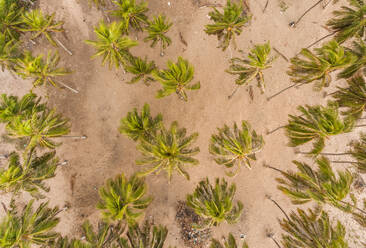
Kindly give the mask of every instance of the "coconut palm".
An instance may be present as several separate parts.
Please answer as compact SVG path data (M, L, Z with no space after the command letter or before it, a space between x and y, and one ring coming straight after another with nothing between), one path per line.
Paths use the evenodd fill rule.
M2 70L4 71L4 69L13 70L17 55L17 50L19 43L18 41L12 38L8 38L5 34L0 34L0 65Z
M123 27L122 31L128 34L130 30L130 26L131 27L138 31L142 31L143 29L143 25L147 23L148 18L146 14L148 10L147 6L147 2L142 1L138 3L137 4L135 0L116 0L112 1L116 4L117 10L113 11L112 14L117 17L120 18L123 24L122 29Z
M12 39L17 40L19 39L20 33L20 28L22 24L21 16L24 11L24 10L20 5L18 0L0 0L0 33L4 35L7 37L6 41L8 41Z
M128 179L123 173L115 177L115 179L108 179L105 186L100 188L99 193L101 199L100 200L97 206L97 208L101 210L103 216L106 221L127 221L128 224L132 225L136 223L137 218L143 214L142 210L146 209L152 201L152 197L146 197L147 185L142 177L141 179L135 175Z
M48 41L54 46L56 47L57 45L52 35L53 33L58 32L63 32L64 30L61 26L65 23L61 21L55 21L55 12L51 15L44 15L41 10L37 9L27 11L22 14L22 20L24 27L19 30L26 32L30 32L34 33L31 39L35 39L41 36L45 36Z
M21 213L16 213L14 203L11 209L7 211L6 216L0 220L0 247L6 248L25 247L31 247L31 245L45 245L57 238L58 234L53 230L60 220L56 216L59 212L59 208L48 208L48 203L41 203L34 212L33 207L34 200L31 200L23 209Z
M252 166L250 160L256 160L256 153L260 151L264 145L264 141L262 136L257 134L251 127L248 122L242 121L240 130L235 122L232 130L226 125L222 128L218 128L218 134L212 135L210 144L209 149L210 153L215 156L215 162L220 165L224 165L225 167L230 168L237 166L236 171L227 173L230 176L236 175L239 171L242 165L244 165L248 168L251 169Z
M176 92L180 99L187 101L187 95L184 89L192 90L196 90L200 89L200 81L194 84L190 84L193 79L194 75L194 67L189 64L188 60L183 59L182 57L178 57L177 63L173 63L172 61L168 61L167 65L169 69L161 70L157 70L152 72L153 78L159 82L163 87L163 89L159 90L156 97L161 98L169 95Z
M227 0L226 6L223 9L223 14L214 7L213 11L209 12L209 17L215 24L209 24L205 26L205 32L210 35L216 35L220 43L219 47L221 47L223 51L230 45L231 39L236 49L235 35L241 35L243 26L250 20L250 16L247 15L244 10L242 5L243 5L242 1L238 4L232 3L231 0Z
M55 156L55 152L46 153L39 157L37 157L34 150L31 150L25 157L24 161L20 161L20 156L16 153L10 154L8 163L7 168L0 168L0 189L4 192L10 192L15 194L21 191L25 191L30 193L33 197L38 198L44 198L40 191L48 192L50 188L46 186L43 181L55 176L55 171L57 166L58 160Z
M161 55L164 55L163 51L170 45L172 41L171 40L166 34L169 30L173 23L169 22L169 20L164 15L160 15L158 16L154 16L152 21L148 21L148 25L145 30L147 30L149 35L143 40L146 41L152 41L151 46L151 47L155 47L156 43L160 43L161 51Z
M150 113L150 106L146 103L143 108L140 115L135 107L132 112L128 112L126 117L122 118L120 124L121 122L119 129L120 133L124 134L128 137L135 141L140 140L144 137L148 139L155 135L157 130L161 129L162 121L162 116L160 113L155 117L153 118Z
M118 68L127 64L128 60L131 55L128 49L138 44L137 42L132 40L128 37L123 35L123 22L113 22L107 25L103 22L100 22L98 27L95 27L94 31L97 36L97 40L95 41L87 40L86 43L94 46L97 51L92 58L95 58L101 56L102 58L102 66L107 62L110 68L114 65Z
M299 116L289 115L289 124L285 126L287 135L290 141L289 146L296 147L309 142L313 142L313 149L308 153L315 156L316 156L322 151L325 146L325 140L331 136L349 132L354 128L354 119L349 117L342 119L339 114L338 105L329 101L326 107L318 105L313 106L305 105L305 107L299 105L298 110L303 114Z
M210 184L208 178L204 180L200 181L193 194L187 194L187 205L194 209L195 213L202 217L205 220L203 225L208 226L216 226L225 221L230 224L236 223L241 215L243 209L243 205L240 201L236 201L236 207L234 203L234 198L236 190L236 185L231 183L230 187L227 182L223 179L216 178L214 187Z
M316 90L320 90L324 87L328 87L332 80L330 73L337 70L343 69L349 65L353 60L353 56L351 52L346 50L335 41L333 40L324 45L320 48L316 48L314 53L306 48L301 50L300 54L291 59L291 64L289 68L290 70L287 72L293 82L298 85L307 84L314 82L316 83L314 87Z
M126 71L133 74L135 76L128 82L126 83L131 84L133 84L140 81L143 81L145 85L150 85L150 82L156 81L152 78L151 74L156 68L155 62L153 61L148 62L146 56L144 60L138 57L130 56L128 63L125 67Z
M353 43L353 49L350 50L355 58L349 66L347 67L341 72L338 75L339 78L349 78L360 72L364 75L365 75L366 69L366 44L361 40L357 41L359 42L355 41Z
M263 70L270 68L272 63L275 58L269 56L271 49L269 42L262 45L255 45L253 49L249 53L247 59L243 59L236 57L230 60L231 65L230 65L229 69L225 71L233 75L237 75L238 77L235 82L237 85L237 87L229 98L231 98L241 84L242 85L247 84L254 79L256 79L261 90L263 94L265 86L264 81Z
M224 242L223 246L218 240L214 239L213 239L211 244L210 247L211 248L239 248L239 244L236 243L234 236L230 233L229 233L227 241L225 237L223 237ZM249 247L245 241L244 241L242 245L242 248L249 248Z
M197 140L198 133L194 133L188 136L186 134L187 132L185 128L179 128L177 122L173 122L168 131L163 125L152 138L143 136L140 143L136 148L142 153L142 158L136 161L136 165L150 165L150 168L147 169L138 173L141 177L153 173L157 174L162 170L166 171L170 183L174 171L176 171L188 180L190 177L184 167L191 165L196 165L200 162L196 159L192 157L199 153L200 149L197 147L192 148L193 143Z
M127 233L127 238L120 238L119 244L121 248L133 248L137 247L150 248L163 248L168 233L168 229L162 225L156 226L151 222L145 221L141 228L138 225L130 226Z
M350 155L357 161L354 163L351 164L355 166L360 173L366 173L366 134L362 133L361 133L359 141L355 141L351 142L351 146Z
M366 20L365 16L366 14L366 4L364 0L348 0L350 6L342 6L341 9L333 12L334 17L327 22L327 26L336 33L335 38L338 42L342 43L347 40L353 37L358 36L362 38L364 37L364 31Z
M339 220L332 222L326 212L317 207L313 210L309 208L308 212L298 208L296 212L292 211L289 216L289 219L285 218L280 221L281 228L286 232L282 236L282 244L284 248L312 248L316 247L329 248L347 248L349 247L345 236L346 232L345 228Z

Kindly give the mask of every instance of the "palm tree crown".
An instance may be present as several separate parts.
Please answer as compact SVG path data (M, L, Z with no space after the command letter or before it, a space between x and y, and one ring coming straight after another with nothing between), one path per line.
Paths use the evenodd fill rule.
M156 81L152 78L151 74L156 68L155 62L153 61L148 62L146 56L144 60L138 57L130 56L129 60L127 61L129 62L125 67L126 71L135 75L129 82L126 83L131 84L133 84L139 81L143 81L145 85L150 85L150 82Z
M4 35L8 38L5 40L8 40L13 39L18 40L20 35L20 29L23 22L22 23L21 17L24 10L20 5L18 0L1 0L0 3L0 33Z
M148 21L148 25L146 29L147 30L149 35L143 40L146 41L152 41L151 46L151 47L155 47L155 46L159 41L162 49L161 53L168 46L171 44L171 40L166 34L169 30L170 28L173 24L167 20L166 16L160 15L158 16L154 16L152 21Z
M351 148L350 153L353 158L356 159L357 163L351 163L356 166L357 170L361 173L366 173L366 134L362 133L361 133L359 141L352 141L350 145L351 145Z
M135 0L114 0L116 1L112 1L117 5L117 10L113 11L113 13L116 17L120 18L123 24L122 29L122 31L128 34L129 32L130 26L136 30L141 31L143 30L143 25L147 23L148 16L147 18L146 14L147 10L148 12L147 3L143 1L141 3L137 4Z
M210 247L211 248L239 248L239 244L237 244L235 239L233 235L230 233L229 232L228 238L223 237L224 242L223 246L218 240L214 239L213 239L211 244ZM242 245L242 248L249 248L249 247L245 241L244 241Z
M366 69L366 44L361 40L357 41L353 41L353 49L350 49L351 52L354 57L354 58L349 66L344 69L343 71L338 74L338 78L350 78L356 74L360 73L364 75L365 75Z
M18 45L19 47L19 42L16 40L12 38L9 39L5 34L0 34L0 65L2 70L7 69L13 70L14 69L14 65L16 61L17 51Z

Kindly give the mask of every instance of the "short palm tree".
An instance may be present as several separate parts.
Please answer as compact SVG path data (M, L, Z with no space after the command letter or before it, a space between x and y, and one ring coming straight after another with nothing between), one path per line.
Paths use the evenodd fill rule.
M143 59L139 57L130 56L128 63L125 67L126 71L133 74L135 76L128 82L126 83L131 84L132 84L136 83L140 81L144 82L145 85L150 85L150 82L156 81L152 77L151 75L154 70L156 70L156 66L154 61L152 61L148 62L146 57Z
M193 143L197 140L198 133L194 133L188 136L186 134L187 132L185 128L179 128L177 122L173 122L168 131L163 125L152 138L142 136L141 142L137 147L142 154L142 158L136 161L136 165L150 165L150 168L147 169L138 173L141 177L153 173L157 174L162 170L166 171L170 183L174 171L177 171L189 181L189 175L184 167L188 165L196 165L200 162L196 159L192 157L199 153L200 149L197 147L192 148Z
M146 197L147 185L142 177L141 179L134 174L130 179L126 178L124 174L120 174L114 179L108 179L105 186L100 188L99 193L101 199L97 206L98 209L100 209L105 220L109 222L112 221L125 221L131 225L135 224L138 217L139 217L143 214L142 210L146 209L152 201L152 197Z
M338 219L335 226L332 222L326 212L317 207L313 210L309 209L307 214L304 210L298 208L297 212L293 211L289 214L289 219L285 218L280 221L281 228L286 232L282 236L282 244L284 248L313 248L317 247L328 248L347 248L349 247L345 236L346 232L345 228Z
M24 10L19 4L19 0L0 0L0 33L4 35L9 40L13 39L18 40L20 36L20 30L22 23L22 19L21 17Z
M113 64L117 68L126 65L130 56L129 48L137 45L137 42L132 40L126 36L123 36L123 22L113 22L107 25L102 21L97 28L96 26L94 31L97 36L97 40L95 41L87 40L86 43L94 46L97 51L92 58L95 58L101 56L102 58L102 66L107 62L111 68Z
M215 156L215 162L220 165L224 165L225 167L230 168L237 166L237 171L226 173L230 176L236 175L239 171L242 165L244 165L248 168L251 169L252 166L250 160L256 160L256 153L260 151L264 145L264 141L262 136L257 134L254 130L252 130L248 122L242 121L240 129L235 122L232 130L226 125L222 128L218 128L218 134L212 135L210 144L209 149L210 153Z
M140 140L144 137L148 139L155 135L157 130L161 129L162 121L162 115L159 113L156 117L152 117L150 113L150 106L146 103L143 107L140 115L135 107L132 112L128 112L126 117L122 118L120 124L119 131L123 134L135 141Z
M6 192L10 192L15 194L21 191L25 191L30 193L33 197L38 198L44 198L40 191L48 192L50 188L46 186L43 181L55 176L55 171L57 166L58 160L55 156L55 152L46 153L39 157L37 157L34 150L31 150L25 157L24 161L21 162L18 153L13 153L9 156L9 160L7 168L0 168L0 190Z
M353 49L350 50L355 58L354 59L348 67L347 67L341 72L338 75L339 78L350 78L356 74L359 73L363 73L361 74L365 75L366 69L366 44L361 40L357 41L359 42L355 41L353 43Z
M351 142L351 147L350 154L355 160L356 158L356 163L352 163L352 165L356 166L357 170L361 173L366 173L366 134L362 133L361 132L360 139L361 140Z
M61 21L54 21L55 13L48 15L44 15L38 8L33 10L27 11L22 15L23 28L19 29L24 32L30 32L34 33L31 39L35 39L43 35L53 46L58 46L52 36L53 33L58 32L63 32L64 30L61 25L65 24Z
M0 66L3 71L4 71L4 69L12 70L14 69L14 65L16 61L17 54L17 50L19 43L18 41L12 38L8 38L5 34L0 34Z
M121 248L133 248L137 247L150 248L163 248L168 233L168 229L161 225L157 226L152 223L148 221L145 221L141 228L138 225L130 226L127 233L127 238L120 238L119 244Z
M358 36L362 38L364 37L366 22L366 2L363 0L348 0L350 6L342 6L340 10L334 11L333 14L335 17L331 19L327 22L327 26L336 33L335 38L338 42L342 43L347 40L353 37Z
M211 244L210 247L211 248L239 248L239 244L237 244L235 239L233 235L230 233L229 233L227 241L225 237L223 237L224 242L223 246L218 240L214 239L213 239ZM242 248L249 248L249 247L245 241L244 241L242 245Z
M243 204L238 200L235 207L234 198L236 190L236 185L232 184L229 186L225 179L216 178L214 187L210 184L208 178L204 180L200 181L193 194L187 195L187 205L191 207L196 213L204 219L204 226L216 226L225 221L230 224L237 222L241 215L243 208Z
M151 46L151 47L155 47L156 43L160 43L161 51L161 55L164 55L164 50L170 45L172 41L171 40L166 34L169 30L173 24L167 20L166 16L160 15L158 16L154 16L152 21L148 21L148 25L146 29L149 35L143 40L146 41L152 41Z
M250 16L246 15L242 5L242 1L238 4L232 3L231 0L227 0L226 7L225 5L223 14L214 7L213 11L209 12L210 19L215 23L213 24L209 24L205 26L205 32L210 35L216 35L220 43L219 47L221 47L223 51L230 45L231 39L236 49L235 35L241 35L243 26L250 20Z
M315 88L316 90L320 90L324 87L328 87L332 80L330 73L334 71L346 68L354 60L353 56L351 52L346 50L335 41L333 40L324 45L320 48L316 48L314 53L306 48L301 50L300 54L291 59L291 64L289 68L290 70L287 72L291 79L295 84L308 84L316 81Z
M334 103L329 102L326 106L314 105L316 106L299 106L298 110L303 114L299 116L289 115L289 124L285 126L287 135L290 141L289 146L296 147L309 142L313 142L313 148L308 154L316 156L322 151L325 146L325 140L334 135L350 132L354 126L354 119L349 117L342 119L339 114L338 106Z
M116 0L112 1L116 4L117 10L113 11L112 14L117 17L120 18L123 24L122 31L128 34L130 30L130 26L131 27L138 31L142 31L143 29L143 25L147 23L148 18L146 14L148 10L147 6L147 2L142 1L138 3L137 4L135 0Z
M190 84L193 79L194 75L194 67L186 60L179 56L177 63L173 63L172 61L168 61L167 66L168 64L168 69L162 70L157 70L152 72L153 78L159 82L163 87L163 89L159 90L156 97L161 98L169 95L176 92L180 99L187 101L187 95L184 89L192 90L196 90L200 89L200 81L194 84Z
M256 45L250 52L247 59L243 59L236 57L230 60L230 64L231 62L229 69L225 71L233 75L237 75L238 77L235 82L239 88L240 84L241 85L247 84L254 79L256 79L261 90L263 94L265 86L264 81L263 70L270 68L272 63L275 58L269 56L271 49L269 42L262 45ZM238 87L232 94L229 98L231 98L236 91Z
M21 213L17 213L14 206L9 210L7 212L6 216L0 220L0 247L8 248L23 247L31 247L31 245L46 245L57 238L58 234L53 230L59 222L59 220L56 216L59 212L59 208L48 208L48 203L41 203L38 208L34 211L33 206L34 201L32 199L23 209Z

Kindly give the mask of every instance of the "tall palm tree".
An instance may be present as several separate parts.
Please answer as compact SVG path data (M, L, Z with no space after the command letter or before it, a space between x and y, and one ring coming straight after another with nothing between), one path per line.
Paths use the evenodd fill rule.
M358 73L363 73L361 74L365 75L366 69L366 44L361 40L357 41L359 42L355 41L353 43L353 49L350 49L350 50L355 58L349 66L347 67L341 72L338 75L339 78L349 78L353 76Z
M39 157L37 157L34 150L32 150L27 154L25 156L24 161L20 161L20 157L17 153L13 153L9 156L9 160L7 168L0 168L0 190L6 192L10 192L16 194L21 191L25 191L30 193L34 197L38 199L44 197L40 191L48 192L51 189L45 185L43 181L51 178L55 176L55 171L57 167L58 159L59 158L55 158L55 152L50 152L46 153Z
M242 29L245 24L247 24L251 17L247 15L244 10L242 1L238 4L232 3L231 0L227 0L226 5L223 9L223 14L214 7L213 6L213 11L209 12L210 19L215 23L209 24L205 26L205 32L210 35L216 35L220 43L219 47L221 47L223 51L229 46L231 41L233 42L235 48L236 48L235 35L239 35L242 33Z
M251 127L248 122L242 121L240 130L235 122L232 130L226 125L222 128L218 128L218 134L212 135L210 144L209 149L210 153L215 156L215 162L220 165L224 165L225 167L230 168L237 166L236 171L226 173L230 176L235 176L240 170L241 166L244 165L251 170L251 160L256 160L256 153L262 150L264 145L264 141L262 136L257 134Z
M143 29L143 25L147 23L148 18L146 14L148 10L147 6L147 2L142 1L138 3L137 4L135 0L114 0L113 2L117 5L117 9L112 12L113 15L121 19L121 20L123 24L122 29L123 27L122 31L128 34L130 30L130 26L131 27L138 31L142 31Z
M18 0L0 0L0 33L4 35L9 40L13 39L18 40L20 35L20 29L23 22L21 17L24 10L20 5Z
M234 198L236 190L236 185L231 183L230 187L227 182L223 179L216 178L214 187L210 184L208 178L204 180L200 181L193 194L187 194L187 205L191 207L196 213L204 219L204 226L216 226L225 221L230 224L236 223L240 217L243 209L243 205L240 201L236 201L236 207L234 203Z
M318 207L313 210L309 209L307 214L304 210L298 208L297 212L291 211L289 219L285 218L280 221L281 228L286 232L282 236L282 244L284 248L313 248L317 247L328 248L347 248L349 247L345 236L346 232L345 228L338 219L335 224L330 219L327 212Z
M238 77L235 82L238 85L234 92L228 97L231 98L241 84L242 85L247 84L254 79L256 79L261 90L263 94L265 86L264 81L263 70L270 68L273 61L276 57L270 57L271 48L269 44L270 43L266 43L262 45L255 45L253 49L249 53L247 59L243 59L236 57L230 60L231 65L230 65L229 69L225 71L233 75L237 75Z
M52 208L48 208L48 203L41 203L38 208L34 211L33 206L34 200L31 200L23 209L21 213L17 213L14 204L12 207L0 221L0 247L8 248L21 247L31 247L31 245L46 245L56 239L58 235L53 230L59 222L59 220L56 216L59 212L58 207Z
M110 68L114 65L118 68L127 64L128 60L131 55L128 49L138 44L137 42L132 40L128 37L123 35L123 22L113 22L107 25L103 22L100 22L98 27L95 27L94 31L97 36L97 40L95 41L87 40L86 43L94 46L97 51L92 58L95 58L101 56L102 58L102 66L107 62Z
M14 69L14 65L16 61L17 53L17 49L19 45L18 41L12 38L8 38L5 34L0 34L0 66L3 71L4 71L4 69L12 70Z
M187 101L187 95L184 89L192 90L196 90L200 89L200 81L194 84L190 84L193 79L194 75L194 67L189 64L188 60L183 59L182 57L178 57L177 63L173 63L172 61L168 61L167 66L168 64L168 69L162 70L157 70L152 72L153 78L159 82L163 87L163 89L159 90L156 97L161 98L169 95L176 92L180 99Z
M366 2L363 0L348 0L350 6L342 6L341 9L333 12L334 17L327 22L327 26L331 29L336 33L335 38L338 42L342 43L347 40L356 36L363 38L364 36L364 32L366 20Z
M340 117L338 107L335 103L329 102L326 107L318 105L312 106L305 105L305 107L299 105L298 110L303 114L298 116L289 115L289 124L285 126L287 135L290 141L289 146L296 147L309 142L313 142L313 148L308 154L316 156L322 151L325 146L325 140L331 136L349 132L354 128L354 119L349 117L343 119Z
M144 82L144 84L148 86L151 82L155 81L151 74L156 68L155 62L153 61L148 62L146 57L143 59L139 57L130 56L128 63L125 67L126 71L133 74L135 76L128 82L126 83L131 84L133 84L140 81Z
M149 104L145 103L142 110L140 116L135 107L132 112L128 112L126 117L122 118L120 124L121 122L119 129L120 133L124 134L130 138L135 141L140 140L144 137L148 139L155 136L156 132L161 128L162 122L162 115L159 113L156 117L152 117L150 113L150 108Z
M106 221L126 221L130 225L135 224L138 217L139 217L143 214L142 210L146 209L152 201L152 197L146 197L147 185L142 177L141 179L135 175L127 179L124 174L122 174L115 177L115 179L108 179L105 186L99 189L100 200L97 206L97 208L101 210L103 216Z
M351 145L350 155L356 160L356 162L351 164L355 166L360 173L366 173L366 134L362 133L361 132L360 139L361 140L356 141L352 141L350 145Z
M199 153L200 149L197 147L192 148L193 143L197 140L198 133L194 133L188 136L186 134L187 132L185 128L179 128L177 122L173 122L168 131L163 125L153 137L140 136L142 137L140 144L136 147L142 153L142 158L136 161L136 165L150 165L150 168L147 169L138 173L140 176L144 176L153 173L157 174L163 170L167 173L169 181L170 182L174 171L176 171L188 180L189 180L189 175L184 167L188 165L196 165L200 162L196 159L192 157Z
M211 248L239 248L239 244L237 244L235 239L233 235L230 233L229 233L227 241L225 237L223 237L224 242L223 246L218 240L214 239L213 239L211 244L210 247ZM249 247L245 241L244 241L242 245L242 248L249 248Z
M156 43L160 43L161 50L161 54L163 57L164 53L164 50L170 45L172 41L171 40L166 34L169 30L173 24L163 15L158 15L160 16L154 16L152 21L148 21L148 25L145 30L147 30L149 35L143 40L146 41L152 41L151 46L151 47L155 47Z

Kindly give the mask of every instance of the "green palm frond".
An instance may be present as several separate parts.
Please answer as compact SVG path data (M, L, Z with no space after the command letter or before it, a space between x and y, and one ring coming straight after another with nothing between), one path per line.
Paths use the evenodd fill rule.
M327 22L327 26L336 33L335 38L338 42L342 43L347 40L353 37L359 37L363 38L364 37L366 22L366 4L364 0L348 0L350 6L342 6L341 9L333 12L334 17Z
M298 208L297 212L293 211L289 214L289 219L284 218L280 222L281 228L286 232L282 236L282 243L284 248L293 248L297 247L306 248L313 248L317 247L326 248L347 248L349 247L345 237L346 233L345 227L337 220L335 226L332 222L326 212L317 207L313 210L309 209L307 214L304 210Z
M0 0L0 33L4 35L7 37L6 41L13 39L15 40L19 40L20 34L20 29L23 22L21 17L24 12L24 10L20 5L18 0Z
M253 49L248 53L248 58L242 59L237 57L230 59L230 66L227 72L233 75L237 75L238 77L235 82L238 85L242 85L247 84L254 79L256 79L261 90L263 94L265 86L264 81L263 70L270 68L273 61L276 57L270 57L271 48L269 43L266 43L262 45L255 45Z
M138 3L137 4L135 0L117 0L113 1L116 5L118 9L112 12L112 14L117 17L120 18L123 24L122 29L122 31L128 34L130 30L130 27L138 31L142 31L143 29L143 25L147 23L148 18L146 14L148 10L147 6L147 2L142 1Z
M152 82L155 81L151 74L156 68L155 62L153 61L148 62L146 56L144 60L138 57L130 56L128 63L125 67L126 71L133 74L135 76L128 82L126 83L131 84L133 84L140 81L144 82L145 85L149 85L151 81Z
M354 119L349 117L343 119L340 117L337 104L330 102L325 106L319 106L321 105L311 106L305 105L305 107L299 105L298 110L303 114L298 116L289 115L289 124L285 126L287 135L290 141L289 146L296 147L309 142L313 142L313 149L308 153L315 156L316 156L322 151L325 145L325 140L331 136L349 132L353 129L355 123Z
M97 206L97 208L101 210L103 216L106 221L127 221L127 223L131 225L135 224L137 219L143 214L142 210L146 209L152 201L152 197L145 197L147 190L147 185L142 177L141 179L134 174L130 179L126 178L124 174L120 174L114 179L108 179L105 186L100 188L99 193L101 199L100 200Z
M295 84L307 84L315 82L314 90L320 90L324 87L328 87L332 80L330 73L334 71L346 68L354 59L353 54L349 51L345 50L344 47L340 46L336 41L332 40L324 45L320 48L316 48L314 53L306 48L301 50L300 54L291 59L291 64L289 68L290 70L287 72L291 79Z
M215 8L213 8L213 11L209 12L210 19L215 23L213 24L209 24L205 26L205 32L210 35L216 35L220 43L222 43L218 46L225 50L230 44L231 39L236 49L235 35L241 35L243 26L249 22L250 18L245 12L243 8L243 4L241 0L239 4L232 3L231 0L227 0L226 6L223 9L223 14Z
M209 149L210 153L215 156L215 162L220 165L224 165L225 167L230 168L237 166L237 170L233 172L226 173L230 176L236 175L239 171L242 165L244 165L248 168L251 169L252 166L250 160L256 160L256 153L262 150L264 143L263 137L255 132L246 121L242 121L240 130L235 122L232 130L226 125L222 128L218 128L218 134L212 135L210 144Z
M129 48L137 45L138 43L132 40L128 37L123 35L123 22L113 22L107 25L103 22L100 22L98 27L95 27L94 31L97 36L97 40L95 41L87 40L86 43L94 46L97 51L91 58L95 58L101 56L102 58L102 65L105 65L106 61L108 63L110 69L114 64L118 68L126 65L130 56Z
M140 247L147 248L163 248L168 233L168 229L161 225L157 226L152 223L148 221L145 221L141 228L138 225L130 226L126 238L120 238L119 244L121 248L136 248Z
M351 142L351 148L350 152L352 157L357 161L356 163L352 163L352 165L356 166L357 170L361 173L366 173L366 134L362 133L361 133L359 141L355 141Z
M173 24L165 17L167 16L160 15L158 16L154 16L152 21L148 21L148 25L145 30L147 30L149 35L143 40L146 41L152 41L151 46L151 47L155 47L156 44L160 42L161 48L161 53L165 49L170 45L172 41L171 40L166 34L169 30Z
M239 244L236 243L234 236L230 233L229 232L228 238L227 240L224 236L223 238L224 242L223 246L218 240L214 239L213 239L211 244L210 247L211 248L239 248ZM244 240L242 247L243 248L250 248Z
M0 34L0 65L2 70L6 69L10 70L14 70L14 65L16 61L17 54L17 50L19 45L19 42L13 38L9 38L5 35L4 34Z
M364 75L366 74L366 44L361 40L357 41L359 42L355 41L353 43L353 49L350 49L351 53L353 54L354 58L350 65L343 70L343 71L338 74L338 78L349 78L360 72Z
M187 195L187 205L191 207L195 212L197 214L203 218L206 226L216 226L225 221L230 224L236 223L240 217L243 209L243 205L240 201L236 201L236 207L234 203L234 198L236 190L236 185L232 184L229 186L225 179L216 178L214 187L210 184L208 178L204 180L200 181L193 194Z
M44 15L40 9L36 9L25 12L22 16L22 20L24 25L24 28L19 29L24 32L33 32L32 40L40 36L44 36L54 47L58 46L52 37L53 33L58 32L63 32L64 30L62 27L65 22L59 21L55 21L55 12L51 15Z
M21 191L25 191L30 193L34 197L38 199L43 197L40 191L48 192L50 188L46 186L43 181L51 178L55 176L55 171L57 167L58 159L59 158L55 158L55 152L44 153L41 157L37 157L34 150L31 150L25 157L23 162L20 161L20 156L16 153L12 153L9 158L7 168L0 168L0 190L6 192L10 192L16 194Z
M150 168L147 169L138 173L141 177L153 173L157 174L162 170L166 171L170 183L174 171L177 171L189 181L189 175L184 167L191 165L196 165L200 162L196 159L192 157L199 153L200 149L197 147L192 148L193 143L197 140L198 133L194 133L188 136L185 128L179 128L177 122L173 122L168 131L163 125L153 137L147 137L141 136L142 138L140 143L137 147L142 154L142 158L136 161L136 165L150 165Z
M42 85L50 85L56 87L61 83L54 79L68 74L71 72L63 68L58 66L60 59L58 52L53 53L49 51L46 58L45 60L43 54L41 54L36 57L34 57L31 52L25 51L24 55L17 59L17 63L15 67L15 70L18 75L25 79L33 79L33 86L36 87Z
M57 238L58 234L52 230L59 223L59 219L55 216L59 213L59 208L48 208L48 203L41 203L38 208L34 211L33 206L34 201L32 199L23 209L21 213L17 213L14 208L7 212L7 215L0 220L0 247L7 248L13 248L18 247L27 248L32 246L30 245L45 245Z
M121 124L119 128L120 133L124 134L130 138L135 141L142 139L144 137L148 139L155 135L157 130L161 129L162 121L162 116L160 113L155 117L153 118L150 113L150 106L146 103L143 108L140 115L135 107L132 112L128 112L126 117L121 119Z
M196 90L200 89L200 81L194 84L190 84L193 79L194 75L194 67L189 64L188 60L183 59L182 57L178 57L177 63L173 63L172 61L168 61L167 66L168 64L168 69L162 70L156 71L158 70L152 72L153 78L159 82L163 87L163 89L159 90L156 97L161 98L169 95L176 92L180 99L187 101L187 95L184 89L192 90Z

